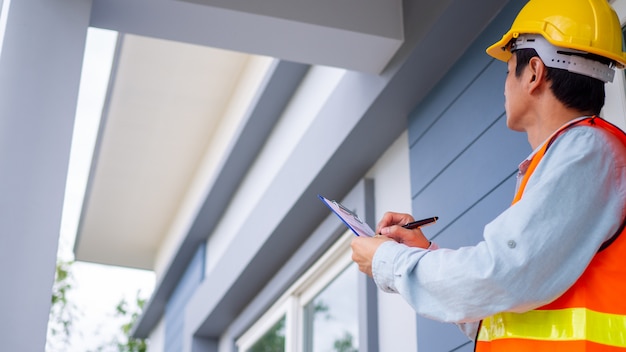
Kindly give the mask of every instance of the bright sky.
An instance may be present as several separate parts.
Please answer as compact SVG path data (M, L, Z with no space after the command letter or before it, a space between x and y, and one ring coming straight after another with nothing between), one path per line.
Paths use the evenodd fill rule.
M117 36L116 32L99 29L90 29L88 33L72 145L59 243L59 260L74 260L73 248L93 152L109 78ZM83 352L94 350L113 339L123 323L114 317L116 306L123 297L129 302L134 302L138 292L142 298L149 298L155 286L155 276L153 272L81 262L75 262L71 269L74 277L74 286L68 295L69 300L77 306L80 314L74 321L74 327L69 349L63 349L64 352Z

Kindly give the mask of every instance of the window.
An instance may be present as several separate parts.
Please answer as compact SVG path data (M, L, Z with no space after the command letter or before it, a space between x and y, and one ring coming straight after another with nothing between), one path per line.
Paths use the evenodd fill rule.
M285 352L285 316L282 316L279 321L274 324L265 334L254 343L251 348L247 349L246 352Z
M358 269L355 263L351 264L324 289L305 305L303 310L304 348L305 352L323 352L327 351L348 352L358 352L358 330L357 279Z
M240 351L251 352L283 352L288 351L287 344L287 310L283 301L282 303L273 307L240 339L237 343Z
M359 344L359 274L358 267L352 262L349 244L352 237L351 232L346 232L306 273L302 275L248 331L236 341L240 351L256 352L358 352Z

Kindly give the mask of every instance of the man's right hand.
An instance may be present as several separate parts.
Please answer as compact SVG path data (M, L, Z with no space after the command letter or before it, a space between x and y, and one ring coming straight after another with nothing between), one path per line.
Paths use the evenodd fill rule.
M411 247L418 247L426 249L430 247L430 242L419 228L411 229L406 229L402 227L404 225L414 221L414 218L409 214L402 213L386 212L377 226L376 233L389 237L399 243L402 243Z

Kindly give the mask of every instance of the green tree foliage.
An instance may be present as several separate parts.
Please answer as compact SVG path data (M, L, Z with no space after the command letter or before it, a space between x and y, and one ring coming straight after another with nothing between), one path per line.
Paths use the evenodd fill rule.
M51 352L65 350L69 342L72 332L72 327L80 312L75 304L68 299L68 294L73 287L74 279L72 275L71 268L74 262L72 261L58 261L56 265L55 278L52 289L51 303L46 344L46 351Z
M285 350L285 317L284 317L276 323L271 329L248 350L248 352L281 352Z
M334 341L334 347L335 351L340 352L358 352L358 349L354 348L353 343L353 337L350 333L346 331L344 334L343 338L338 339Z
M115 315L123 320L123 322L120 328L120 336L114 338L111 342L99 347L95 352L115 350L121 352L147 352L148 342L146 339L139 339L131 337L132 329L137 320L140 316L147 299L145 299L140 297L140 292L137 292L134 302L129 303L125 298L121 299L115 308Z
M70 340L75 324L82 314L69 296L74 286L74 279L71 268L74 262L57 260L55 278L52 290L51 305L46 344L46 352L59 352L68 351L70 347ZM120 336L112 338L112 342L103 345L97 348L96 351L143 352L147 351L147 341L143 339L136 339L131 337L131 330L141 313L146 302L138 293L134 301L130 303L122 298L115 308L115 315L124 321L120 327Z
M144 339L138 339L131 336L132 329L137 320L140 316L147 299L141 298L138 291L133 305L128 304L125 299L121 300L116 307L116 312L118 316L125 317L126 321L121 327L122 333L125 341L117 342L117 345L120 352L145 352L147 349L147 341Z

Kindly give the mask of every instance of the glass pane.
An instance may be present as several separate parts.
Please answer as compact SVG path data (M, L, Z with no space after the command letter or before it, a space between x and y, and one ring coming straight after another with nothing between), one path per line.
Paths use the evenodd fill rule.
M358 352L358 335L357 278L358 272L356 264L351 264L311 301L304 307L304 326L305 332L304 337L305 351L310 352Z
M261 337L251 348L246 351L250 352L285 352L285 315L280 320Z

